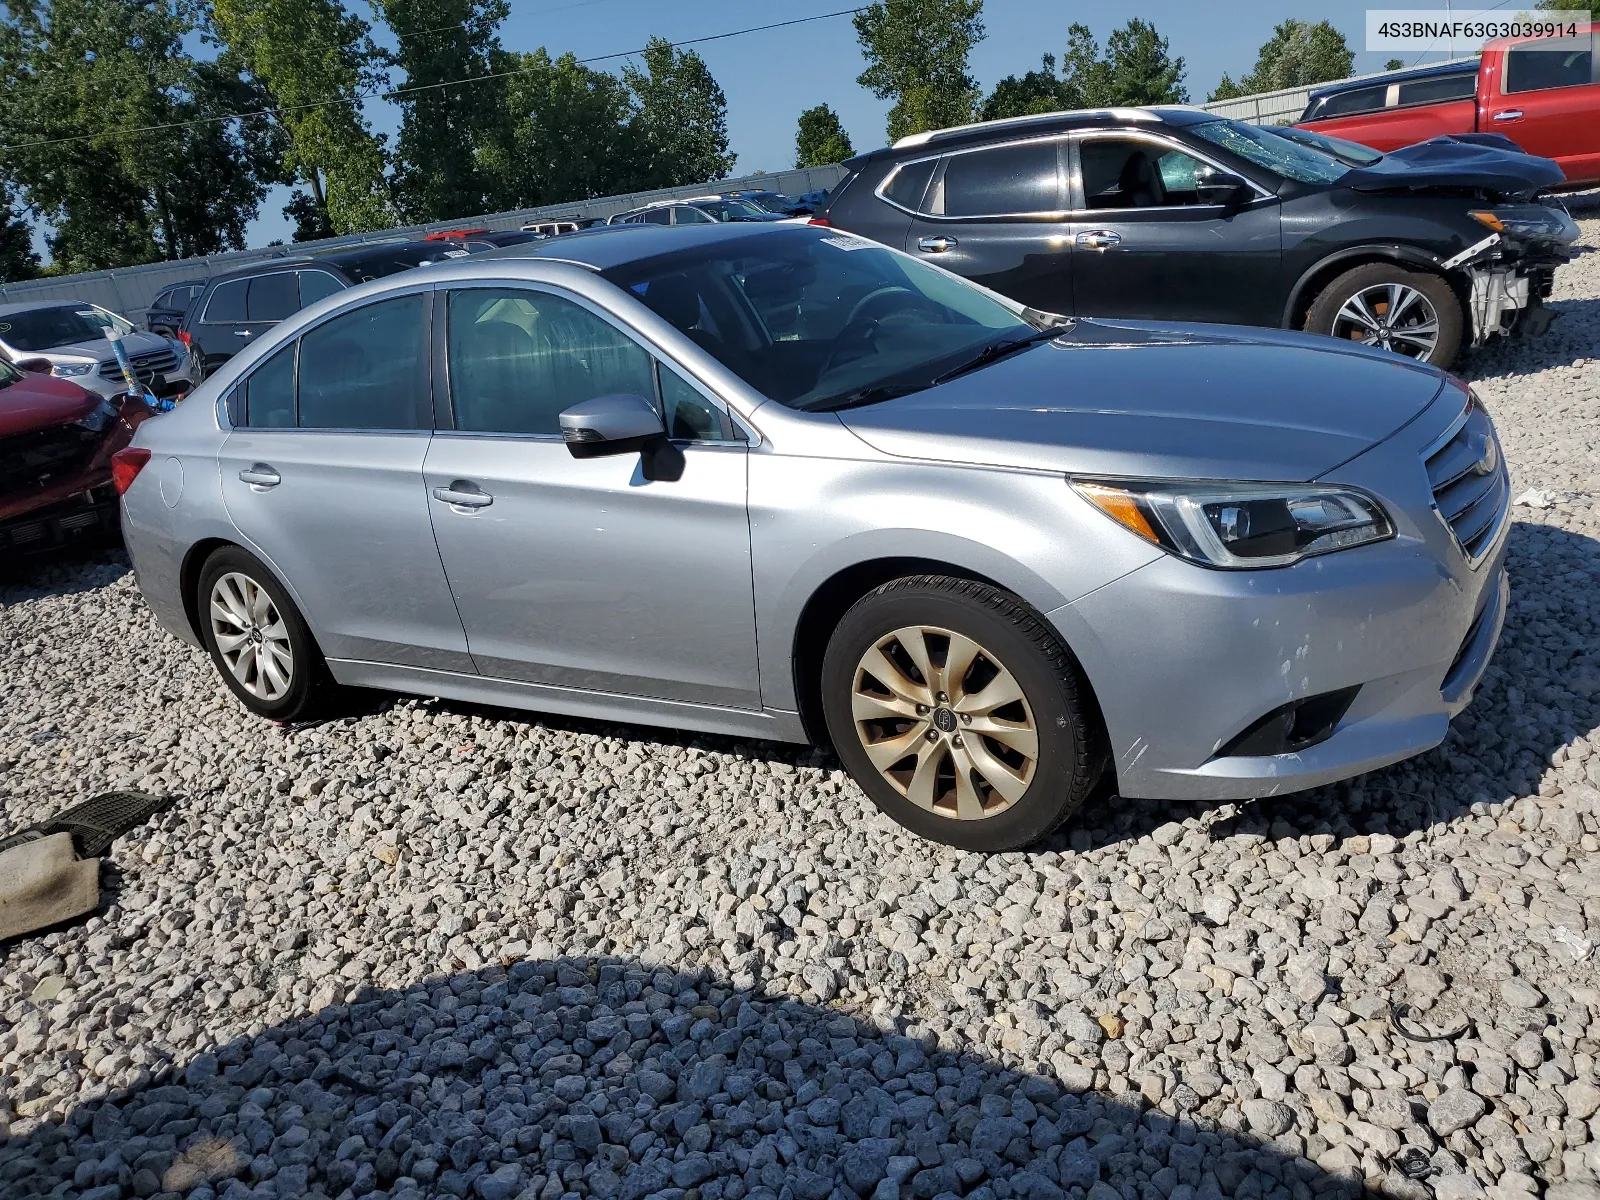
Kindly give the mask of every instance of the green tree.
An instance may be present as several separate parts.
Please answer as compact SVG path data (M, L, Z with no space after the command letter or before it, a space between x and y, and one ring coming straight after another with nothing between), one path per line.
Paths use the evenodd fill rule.
M186 40L201 35L203 11L184 0L108 3L103 0L40 0L8 7L0 21L0 170L15 186L22 201L54 230L46 240L57 268L80 271L243 248L245 231L269 185L282 180L283 133L270 120L230 120L227 114L260 111L265 99L229 52L210 62L197 62L185 49Z
M496 161L504 159L510 120L503 79L489 78L505 59L496 31L510 10L505 0L373 0L400 44L388 60L404 74L395 97L403 112L396 148L393 193L403 219L414 222L443 220L483 213L502 186L480 163L480 155Z
M1600 20L1600 0L1537 0L1536 7L1541 10L1568 12L1586 12L1595 20Z
M1184 58L1170 56L1167 39L1160 36L1152 25L1138 18L1134 18L1108 37L1106 56L1114 104L1132 106L1188 103L1188 93L1182 82L1185 72Z
M8 194L3 196L3 206L0 210L0 282L13 282L33 278L39 273L40 257L33 249L32 230L27 221L17 214L17 205Z
M623 68L623 79L634 98L634 112L630 124L638 136L643 156L637 188L656 188L722 178L731 171L736 157L728 149L725 96L703 60L695 52L677 50L663 38L651 37L642 53L643 68L629 64Z
M984 36L981 0L880 0L854 15L853 23L867 66L856 81L880 98L894 100L886 124L890 142L912 133L966 123L973 119L980 93L968 69L969 52Z
M983 101L978 114L980 120L993 120L1045 113L1074 107L1075 94L1057 74L1055 56L1047 53L1042 56L1041 67L1019 76L1011 75L1000 80L991 94Z
M1081 23L1075 23L1068 28L1068 41L1062 64L1062 78L1065 86L1064 95L1069 98L1070 107L1104 107L1118 103L1114 90L1109 60L1102 57L1097 43L1090 29Z
M835 112L825 103L803 111L798 118L795 167L805 167L836 164L853 156L853 147Z
M589 198L635 188L644 159L639 131L632 126L633 102L627 86L615 76L581 65L570 52L552 61L545 48L533 52L506 55L507 68L518 72L508 78L506 97L510 118L507 138L482 152L481 165L497 181L496 204L500 207L529 207Z
M1325 20L1314 23L1292 18L1276 26L1272 37L1260 47L1254 69L1235 83L1227 74L1207 99L1220 100L1238 96L1296 88L1346 78L1352 73L1354 57L1343 34Z
M1402 59L1398 58L1391 58L1385 61L1384 71L1389 71L1402 70L1406 65Z
M370 40L368 26L332 0L213 0L212 20L219 37L240 58L268 96L274 117L289 134L285 166L306 189L284 211L298 221L297 240L390 227L395 222L385 172L386 163L382 143L370 130L360 108L360 96L381 82L380 55ZM336 97L343 103L323 103Z
M1024 99L1036 106L1023 111L1047 111L1060 108L1185 104L1189 98L1183 83L1185 68L1183 57L1170 57L1167 39L1161 37L1152 25L1135 17L1110 34L1103 54L1089 27L1077 22L1069 27L1067 47L1061 62L1060 76L1052 81L1056 60L1046 54L1042 70L1001 83L1009 95ZM1000 86L990 102L1003 99Z

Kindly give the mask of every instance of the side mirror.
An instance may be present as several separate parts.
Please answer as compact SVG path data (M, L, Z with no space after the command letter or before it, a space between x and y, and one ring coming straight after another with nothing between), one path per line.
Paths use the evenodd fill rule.
M664 439L666 435L662 417L652 403L639 395L623 393L596 397L572 406L560 414L559 419L563 437L570 452L576 458L598 457L640 451L655 439Z
M1228 206L1243 203L1250 193L1250 185L1239 175L1202 165L1195 173L1195 187L1200 200L1203 204Z
M16 368L24 372L40 374L50 374L53 369L53 364L49 359L40 357L32 357L19 360L14 364Z

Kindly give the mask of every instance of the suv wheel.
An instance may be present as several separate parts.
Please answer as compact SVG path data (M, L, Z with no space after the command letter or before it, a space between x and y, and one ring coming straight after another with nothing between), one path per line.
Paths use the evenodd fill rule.
M1369 263L1341 274L1319 293L1307 313L1305 330L1389 350L1439 367L1448 367L1455 358L1461 344L1464 322L1462 307L1449 283L1440 276L1387 263Z
M1042 619L1015 597L982 583L940 576L917 576L887 583L852 606L829 640L822 672L823 705L830 736L847 770L882 812L919 835L971 851L999 851L1028 845L1062 823L1080 807L1099 776L1103 755L1088 716L1087 691L1074 662Z
M253 556L238 547L222 547L208 559L200 575L197 597L205 645L225 683L250 711L279 721L296 721L315 715L334 688L325 662L300 613L276 578Z

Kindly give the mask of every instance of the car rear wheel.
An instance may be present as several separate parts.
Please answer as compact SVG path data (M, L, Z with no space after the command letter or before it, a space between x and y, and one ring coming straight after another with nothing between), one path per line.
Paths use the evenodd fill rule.
M917 576L886 583L851 607L829 640L822 672L823 706L830 737L847 770L881 811L919 835L970 851L999 851L1031 844L1077 811L1098 779L1103 759L1085 685L1072 658L1041 618L1014 596L982 583L941 576Z
M1369 263L1341 274L1319 293L1306 315L1305 330L1384 349L1445 368L1454 361L1462 340L1464 317L1460 302L1447 281L1436 275L1387 263Z
M259 715L283 721L304 720L320 712L335 689L326 664L301 614L273 575L256 558L238 547L223 547L208 559L199 579L197 599L205 645L225 683L249 710Z

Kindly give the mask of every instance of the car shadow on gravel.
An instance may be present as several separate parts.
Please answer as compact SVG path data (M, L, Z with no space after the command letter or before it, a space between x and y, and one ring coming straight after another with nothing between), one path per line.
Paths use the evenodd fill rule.
M16 603L48 596L66 596L95 591L131 570L131 564L120 543L109 545L104 541L86 542L18 557L0 559L0 608Z
M1219 1200L1222 1195L1300 1200L1360 1192L1361 1161L1348 1153L1320 1167L1308 1159L1287 1105L1256 1098L1239 1107L1222 1077L1197 1071L1155 1109L1136 1092L1113 1098L1082 1077L1069 1091L1049 1068L1014 1069L907 1028L881 1030L846 1013L742 989L697 970L677 971L629 959L521 960L386 991L368 990L305 1017L236 1040L66 1112L64 1120L13 1118L13 1136L0 1142L0 1190L8 1197L70 1193L92 1200L125 1196L250 1197L457 1196L501 1200L591 1196L606 1200L848 1200L852 1197L1089 1198L1096 1200ZM1421 1169L1455 1173L1459 1164L1413 1121ZM1385 1183L1390 1195L1426 1200L1427 1190L1394 1169ZM1088 1013L1061 1013L1044 1019L1096 1026ZM1121 1043L1109 1042L1099 1057L1115 1061ZM1058 1058L1068 1081L1084 1071Z
M1549 307L1557 316L1547 331L1535 337L1497 337L1477 348L1463 351L1453 369L1470 379L1529 375L1554 367L1569 366L1580 360L1595 361L1600 355L1596 334L1600 327L1600 298L1565 298L1550 302ZM1580 247L1583 252L1590 252L1590 248Z

